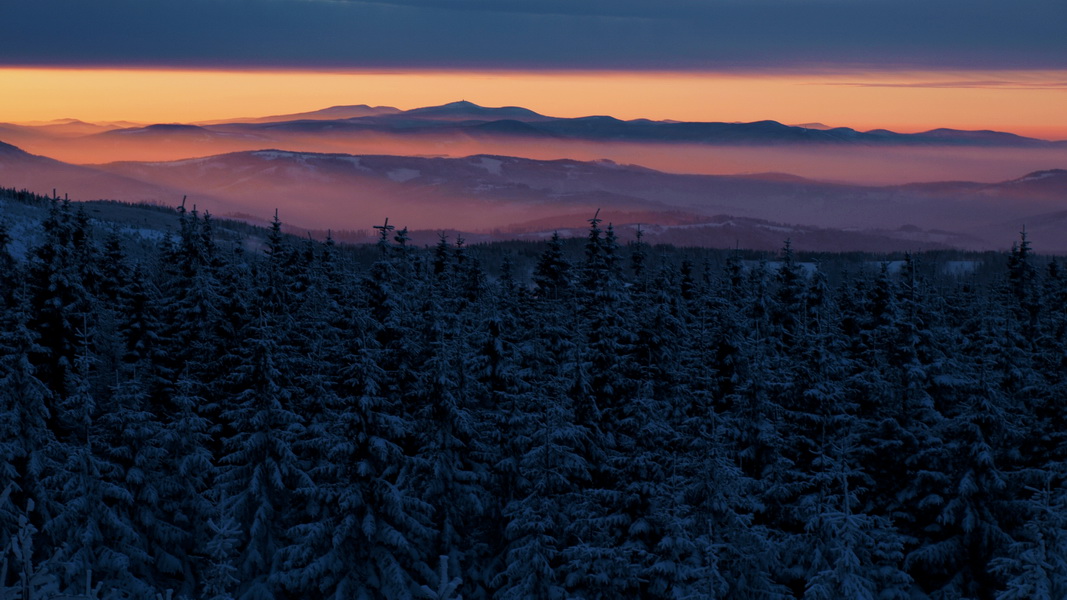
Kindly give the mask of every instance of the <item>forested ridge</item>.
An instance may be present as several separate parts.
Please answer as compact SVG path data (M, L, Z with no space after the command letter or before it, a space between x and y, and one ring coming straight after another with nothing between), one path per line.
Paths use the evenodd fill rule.
M568 255L558 237L544 244L529 283L505 265L490 274L463 243L443 238L436 248L414 248L403 230L382 229L374 264L365 268L339 245L285 237L276 221L261 252L216 240L212 218L182 210L172 235L145 251L131 252L119 233L98 230L72 205L53 201L36 246L16 258L0 225L0 598L197 598L205 600L291 598L443 599L924 598L1067 598L1067 276L1059 262L1037 257L1024 237L1003 260L1002 275L989 283L925 275L910 256L900 270L856 271L837 280L802 268L788 245L772 268L745 266L736 253L718 269L636 242L620 244L610 226L592 218L582 255Z

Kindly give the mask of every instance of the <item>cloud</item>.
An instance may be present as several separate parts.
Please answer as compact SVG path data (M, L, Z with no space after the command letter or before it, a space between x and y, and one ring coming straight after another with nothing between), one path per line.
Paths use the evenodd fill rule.
M729 70L808 68L817 67L983 69L1067 69L1067 3L1057 0L938 0L658 0L217 0L37 0L0 4L0 21L6 25L0 44L0 65L130 65L224 67L337 68L431 68Z
M988 89L1011 90L1038 90L1061 91L1067 90L1067 81L1056 81L1034 82L1003 80L979 80L975 81L931 81L909 82L825 82L813 83L807 85L821 85L851 87L878 88L911 88L934 89Z

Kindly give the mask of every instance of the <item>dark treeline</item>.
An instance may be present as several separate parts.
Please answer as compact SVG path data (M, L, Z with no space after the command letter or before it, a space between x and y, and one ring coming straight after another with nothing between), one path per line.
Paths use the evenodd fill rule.
M413 249L404 232L383 229L374 264L364 267L334 243L294 240L273 227L261 253L216 240L212 219L182 212L176 233L151 252L129 254L117 232L104 235L65 203L53 202L38 244L20 261L7 253L8 234L0 232L0 595L23 600L75 595L96 598L560 599L807 598L1047 598L1067 598L1067 410L1067 276L1056 261L1037 261L1025 239L1004 257L1002 277L988 285L931 279L909 257L900 272L856 272L837 281L803 270L787 246L773 268L746 268L736 255L717 268L678 261L638 242L619 246L611 229L593 218L582 255L567 254L558 238L542 246L528 286L506 262L489 277L468 247L445 240L434 249Z

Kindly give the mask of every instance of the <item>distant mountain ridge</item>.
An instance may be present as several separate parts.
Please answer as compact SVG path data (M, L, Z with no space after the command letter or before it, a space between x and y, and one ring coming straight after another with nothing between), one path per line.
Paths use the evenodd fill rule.
M783 145L788 144L916 146L934 145L1026 148L1067 147L1067 141L1048 141L995 131L971 131L941 128L919 133L899 133L882 129L861 132L848 127L793 126L770 120L740 123L661 121L644 119L622 120L609 116L589 116L570 118L549 117L522 107L484 107L468 101L459 101L442 105L403 110L390 107L340 106L311 112L260 118L205 122L197 125L207 131L234 133L333 131L358 131L382 133L435 134L501 135L595 141L616 141L705 144L712 145ZM146 130L160 126L151 124ZM134 132L136 127L123 131Z
M916 133L900 133L884 129L861 131L848 127L832 127L817 123L786 125L774 120L746 122L694 122L640 119L627 120L601 115L565 118L548 116L520 106L488 107L463 100L440 105L403 110L387 106L343 105L305 112L269 116L211 120L192 123L164 123L141 125L124 122L97 124L68 119L30 125L0 123L0 133L22 145L35 137L88 141L97 137L112 140L118 133L199 137L237 134L269 139L278 144L288 140L286 136L328 132L330 136L349 134L402 134L407 137L422 135L527 138L545 138L571 141L694 144L717 146L774 146L793 145L899 147L948 146L1010 148L1067 148L1067 140L1053 141L1031 138L1007 132L984 130L973 131L942 128ZM223 151L260 149L260 147L224 148Z

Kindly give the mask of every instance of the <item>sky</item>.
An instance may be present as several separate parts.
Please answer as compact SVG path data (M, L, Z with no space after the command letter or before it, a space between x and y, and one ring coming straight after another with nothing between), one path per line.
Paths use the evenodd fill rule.
M465 99L488 105L518 104L555 116L610 114L614 116L724 121L768 119L908 131L940 126L1001 129L1046 138L1067 139L1067 27L1067 2L1056 0L396 0L384 1L322 0L0 0L0 87L7 94L0 108L0 122L72 117L88 120L190 121L302 111L340 104L384 104L405 108Z

